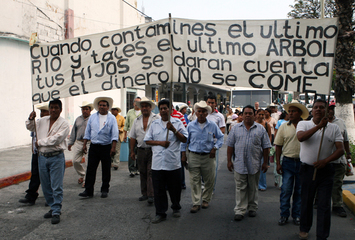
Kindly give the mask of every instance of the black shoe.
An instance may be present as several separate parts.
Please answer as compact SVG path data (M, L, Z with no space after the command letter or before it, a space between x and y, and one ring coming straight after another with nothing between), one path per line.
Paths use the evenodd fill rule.
M101 198L107 198L108 196L108 192L103 191L101 194Z
M248 215L250 216L248 217L256 217L256 211L249 211Z
M173 210L173 217L175 218L179 218L181 215L180 211L178 210Z
M85 191L79 194L80 197L88 198L92 198L93 196L93 194L89 195L91 194L89 194Z
M148 204L153 204L154 202L154 197L148 197L148 202L147 200Z
M139 196L139 201L144 201L148 199L148 196L141 196L140 198Z
M338 216L346 218L344 217L347 217L347 214L343 207L333 207L333 210Z
M240 214L236 214L234 217L234 220L237 221L241 221L244 217L244 216Z
M286 224L288 220L288 218L286 217L281 217L278 222L278 226L279 224L281 226Z
M160 215L156 215L154 219L152 221L153 224L156 224L161 222L167 219L166 218L166 217Z
M44 214L44 218L52 218L52 210L50 210L50 211Z
M294 218L293 219L293 223L298 226L300 225L300 218L298 217Z
M129 176L132 177L136 176L131 172Z
M51 221L52 224L58 224L60 221L60 215L53 215Z
M19 201L20 203L29 204L27 205L31 206L35 204L35 200L33 201L30 200L26 198L22 199L20 199Z
M118 170L118 167L114 167L114 170Z

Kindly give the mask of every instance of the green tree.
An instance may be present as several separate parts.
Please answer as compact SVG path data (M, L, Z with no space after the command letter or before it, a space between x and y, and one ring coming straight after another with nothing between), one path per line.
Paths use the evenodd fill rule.
M341 104L352 103L352 95L355 88L353 72L353 68L355 55L354 42L354 27L353 14L355 5L354 0L325 0L325 17L339 17L339 31L336 49L335 64L335 80L333 85L337 102ZM289 17L298 19L311 18L320 18L321 14L321 1L317 0L295 0L295 4L291 6L292 10L288 14Z
M294 8L288 13L288 17L296 19L308 19L313 18L317 19L321 17L321 4L319 0L299 0L294 2L296 3L290 7ZM335 15L336 9L335 0L326 0L325 3L325 17L330 18L331 18Z

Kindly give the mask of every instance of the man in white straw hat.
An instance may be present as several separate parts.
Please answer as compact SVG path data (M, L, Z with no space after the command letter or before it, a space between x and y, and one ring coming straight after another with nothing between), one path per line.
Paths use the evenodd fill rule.
M85 191L79 194L80 197L93 197L94 191L94 187L97 168L101 160L102 175L101 198L105 198L108 196L109 188L109 184L111 176L111 156L115 155L116 151L116 144L118 140L118 128L116 119L109 111L111 108L113 103L113 99L109 97L97 97L94 101L94 107L98 112L90 116L85 132L83 147L84 154L88 151L86 145L89 140L91 141L88 157L88 162L85 183Z
M38 195L38 191L40 184L40 179L38 165L38 150L35 144L37 139L36 138L35 132L31 132L32 142L32 150L31 171L31 176L28 188L26 192L25 198L19 200L20 203L24 203L30 205L34 205L37 198L39 194ZM35 107L40 110L40 116L41 118L49 115L49 112L48 103L39 104L39 105Z
M313 116L312 120L299 122L296 129L297 137L300 142L300 156L301 166L300 170L301 186L301 207L300 228L299 239L307 239L312 225L313 217L313 205L316 192L318 199L317 208L317 230L316 228L317 239L327 239L330 233L331 217L331 198L334 175L335 171L331 162L341 157L344 153L343 144L343 137L338 126L329 122L329 118L324 116L327 103L321 99L317 99L314 103L312 109ZM318 160L318 152L321 141L323 135L323 139ZM317 169L315 177L314 176L315 169ZM323 134L324 127L324 136Z
M141 115L135 119L132 127L130 133L130 150L131 158L134 159L136 158L134 148L137 144L137 155L138 167L140 174L140 184L142 197L139 197L139 201L143 201L148 200L149 205L154 202L154 193L152 179L152 172L151 168L152 164L152 150L150 145L148 145L144 142L144 138L150 126L153 121L160 118L159 114L154 114L152 111L156 106L152 101L145 97L144 97L139 101L137 102L137 106L141 109L142 115Z
M282 174L282 181L280 199L280 218L278 222L279 225L285 225L287 222L290 215L292 216L295 225L300 225L301 193L301 185L299 172L301 164L299 155L300 151L300 144L297 138L296 131L297 125L303 119L307 119L309 115L307 108L302 104L295 100L288 104L284 105L284 109L289 115L289 122L282 124L279 128L275 139L276 151L277 174ZM291 204L290 205L291 195L292 197L292 214L290 214L290 210ZM281 154L283 154L282 162L281 159Z
M116 145L116 153L112 158L112 168L113 166L114 170L118 170L120 161L120 153L121 143L123 142L124 138L124 130L123 130L125 122L125 118L119 114L121 111L121 110L118 106L114 105L113 105L111 109L111 113L115 116L117 122L119 133L119 137L118 141Z
M81 162L84 156L86 163L87 161L87 154L83 152L83 147L85 131L89 118L93 109L93 104L86 101L83 101L81 106L79 106L81 109L82 115L77 118L74 123L70 136L68 144L68 150L71 151L74 144L73 151L73 164L74 168L79 175L78 184L82 184L83 188L85 184L84 179L86 171L86 164ZM88 140L87 149L90 143Z
M212 121L207 119L208 114L210 114L212 110L205 101L200 101L194 105L194 110L198 119L190 123L187 127L188 135L187 142L181 145L182 157L182 163L187 164L186 153L186 145L188 144L189 157L188 162L188 168L190 175L191 194L193 205L190 211L191 213L195 213L200 210L201 200L202 197L202 208L207 209L211 200L215 181L216 157L216 152L223 144L224 135L216 124ZM201 175L205 183L205 187L201 196ZM218 140L214 143L214 136Z

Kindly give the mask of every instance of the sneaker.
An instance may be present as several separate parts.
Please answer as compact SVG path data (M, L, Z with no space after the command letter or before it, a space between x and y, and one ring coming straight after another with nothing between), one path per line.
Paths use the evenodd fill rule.
M134 174L134 173L131 172L129 176L132 177L136 176Z
M148 197L148 202L147 200L148 204L153 204L154 202L154 197Z
M34 200L30 200L26 198L22 199L20 199L19 201L20 203L29 204L27 205L31 206L35 204L35 200L33 201Z
M44 214L44 218L48 219L46 218L52 218L52 210L48 210L50 211Z
M118 170L118 167L116 166L112 167L115 169L113 170Z
M306 232L300 232L299 235L299 239L304 239L302 240L308 239L308 233Z
M108 192L103 191L101 194L101 198L107 198L108 196Z
M234 217L234 220L237 221L241 221L244 217L244 216L240 214L236 214Z
M194 206L190 209L190 213L197 213L200 209L200 205L192 205Z
M343 207L333 207L333 210L338 216L346 218L344 217L347 217L347 214Z
M88 198L92 198L93 196L93 194L89 195L91 194L89 194L85 191L79 194L80 197Z
M298 217L294 218L293 219L293 223L297 226L301 225L300 224L300 218Z
M51 221L52 224L58 224L60 221L60 215L53 215Z
M136 173L135 171L135 175L138 175L141 174L137 171Z
M154 219L152 221L153 224L156 224L166 220L166 217L160 215L156 215Z
M248 215L250 216L248 217L256 217L256 211L249 211Z
M175 218L179 218L181 215L180 211L178 210L173 210L173 217Z
M148 196L144 196L144 195L140 197L139 196L139 201L144 201L148 199Z
M203 209L207 209L209 206L208 202L204 201L203 200L202 207Z
M281 217L278 222L278 226L279 224L281 226L286 224L288 220L288 218L286 217Z

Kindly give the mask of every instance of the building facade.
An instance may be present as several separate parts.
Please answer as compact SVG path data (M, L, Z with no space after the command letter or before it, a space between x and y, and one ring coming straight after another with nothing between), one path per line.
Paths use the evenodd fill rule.
M29 144L31 140L29 133L25 128L24 122L32 110L31 92L31 76L29 39L32 33L37 32L39 42L53 42L75 37L120 29L144 23L146 19L133 7L137 7L137 0L131 0L122 1L112 0L101 1L87 0L4 0L0 9L0 97L3 115L0 130L0 150ZM62 115L72 124L77 116L81 114L79 106L84 100L93 101L95 97L105 95L113 98L115 104L122 108L122 115L126 114L126 109L131 107L132 97L145 95L145 90L143 86L141 89L126 89L101 92L62 99L63 103L63 110Z

